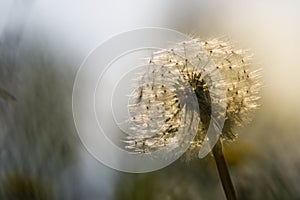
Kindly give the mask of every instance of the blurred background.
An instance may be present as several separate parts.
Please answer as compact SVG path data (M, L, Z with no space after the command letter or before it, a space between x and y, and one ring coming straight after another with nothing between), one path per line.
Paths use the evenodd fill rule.
M204 200L225 199L212 156L186 163L180 160L161 170L145 174L130 174L118 172L107 167L98 162L85 150L78 137L72 117L72 89L77 70L88 53L104 40L118 33L140 27L161 27L173 29L189 35L205 38L228 36L235 40L241 48L249 48L255 55L255 60L263 70L264 87L261 94L261 109L256 112L253 122L239 131L239 137L236 142L225 145L225 155L228 161L232 177L240 199L300 199L300 150L298 142L300 138L300 108L299 104L300 92L300 37L300 1L243 1L233 0L225 1L167 0L97 1L45 0L41 1L29 0L0 0L0 199L17 200L49 199L76 200L151 200L191 199Z

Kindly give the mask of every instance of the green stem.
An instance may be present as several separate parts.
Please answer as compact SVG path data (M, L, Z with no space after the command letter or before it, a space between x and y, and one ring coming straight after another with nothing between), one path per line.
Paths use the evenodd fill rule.
M213 153L218 170L220 179L221 179L222 184L227 200L237 200L237 198L235 190L231 179L227 165L224 157L222 144L220 140L218 140L218 141L214 147L213 148Z

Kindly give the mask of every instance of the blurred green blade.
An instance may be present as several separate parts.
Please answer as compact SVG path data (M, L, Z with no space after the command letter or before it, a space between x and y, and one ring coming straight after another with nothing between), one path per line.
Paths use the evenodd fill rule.
M0 98L1 98L7 101L16 101L16 98L11 94L5 90L1 88L0 89Z

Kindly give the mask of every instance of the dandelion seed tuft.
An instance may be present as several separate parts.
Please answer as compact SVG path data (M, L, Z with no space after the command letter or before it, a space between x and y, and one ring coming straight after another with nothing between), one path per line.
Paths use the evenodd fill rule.
M186 154L189 158L200 150L211 120L217 121L218 116L224 115L220 112L213 116L211 112L217 112L222 109L212 110L212 105L221 107L226 105L226 113L224 126L221 131L220 139L232 141L237 137L237 128L247 123L251 120L250 112L258 107L260 85L260 71L252 69L253 62L252 56L248 50L238 49L228 39L220 38L203 41L199 39L195 39L177 44L170 50L163 50L153 53L149 62L147 70L143 73L137 82L137 88L132 95L131 101L129 107L129 111L132 116L130 126L133 134L127 137L126 142L126 147L134 152L143 153L150 153L163 147L170 146L170 148L179 147L184 143L189 131L195 127L190 127L189 120L198 117L196 134L189 144L189 152ZM189 102L189 90L186 88L191 88L192 92L196 95L197 104ZM195 114L195 106L200 110L200 117ZM222 97L220 94L222 90L226 90L226 97Z

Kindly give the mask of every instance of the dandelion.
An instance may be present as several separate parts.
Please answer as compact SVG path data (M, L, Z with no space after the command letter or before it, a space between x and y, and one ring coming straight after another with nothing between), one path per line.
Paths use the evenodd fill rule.
M234 191L222 150L222 141L233 141L237 136L237 128L251 121L251 111L258 108L260 81L260 70L252 70L252 56L249 51L235 48L233 43L223 37L205 41L195 39L177 44L174 48L153 53L147 69L138 80L138 87L132 95L129 107L131 116L130 123L131 129L134 133L126 138L127 148L137 153L150 153L162 148L175 148L180 147L188 141L189 148L186 155L189 160L202 148L211 120L214 126L220 129L220 138L212 149L227 198L237 199ZM223 116L225 120L222 128L218 122ZM196 96L196 104L192 99L191 92ZM196 135L189 135L190 130L195 130Z
M130 128L134 131L138 131L138 135L128 137L128 148L138 152L150 152L168 144L166 140L176 137L180 137L177 133L180 126L187 125L181 123L181 117L186 110L194 109L196 105L191 105L187 88L190 87L197 97L197 101L200 112L200 117L197 135L191 143L190 151L197 152L200 148L211 119L211 104L215 103L219 104L226 103L226 119L222 131L221 138L225 140L233 140L237 137L236 128L250 121L249 111L258 107L257 101L259 98L258 94L260 86L259 77L259 71L251 71L251 56L247 50L236 50L231 42L225 40L217 39L202 41L196 39L191 41L178 44L175 48L168 50L164 50L154 53L149 63L148 69L141 77L138 83L138 89L133 93L129 108L132 118L133 126ZM218 91L226 89L226 98L218 96ZM210 88L214 88L215 94L211 92ZM216 78L217 74L221 74L221 78ZM212 99L216 99L220 102L212 102Z

